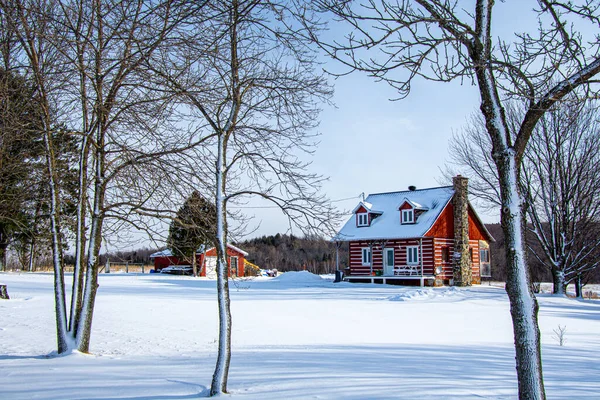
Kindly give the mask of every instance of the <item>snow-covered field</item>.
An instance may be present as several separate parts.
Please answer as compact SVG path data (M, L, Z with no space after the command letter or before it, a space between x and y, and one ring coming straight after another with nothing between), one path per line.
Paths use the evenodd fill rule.
M482 286L465 289L447 288L424 289L392 286L337 283L304 272L284 274L277 278L258 278L248 281L236 281L231 287L233 322L233 354L228 388L233 399L467 399L476 398L499 399L516 398L516 379L508 299L501 288ZM188 399L207 394L216 358L217 314L215 281L163 275L101 274L91 345L92 355L73 354L65 357L52 357L56 345L51 274L4 274L0 274L0 282L7 284L11 301L0 300L0 399ZM540 317L546 390L549 399L600 399L600 301L584 301L540 295ZM560 348L553 332L559 326L566 326L566 344Z

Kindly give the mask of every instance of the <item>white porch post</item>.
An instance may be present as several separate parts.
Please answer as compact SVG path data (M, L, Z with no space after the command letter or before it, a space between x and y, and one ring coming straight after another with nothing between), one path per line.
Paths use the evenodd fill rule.
M423 287L424 285L424 281L423 258L423 250L422 252L423 247L422 242L422 237L419 241L419 249L420 255L419 255L421 275L420 278L420 286Z

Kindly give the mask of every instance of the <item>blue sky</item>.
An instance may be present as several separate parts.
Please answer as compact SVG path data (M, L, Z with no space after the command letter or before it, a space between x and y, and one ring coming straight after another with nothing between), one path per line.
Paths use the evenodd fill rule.
M433 82L420 79L414 80L411 93L407 98L397 101L388 100L397 97L397 93L385 83L376 81L365 74L357 72L332 81L335 86L334 101L337 107L325 107L322 113L319 131L322 135L320 144L313 157L313 171L328 176L329 180L324 186L324 193L333 200L355 197L351 200L336 202L340 209L352 210L357 203L360 194L405 190L410 184L420 188L440 186L441 170L449 159L448 145L453 133L465 127L471 115L479 112L480 99L477 86L466 80L462 83L458 80L448 83ZM492 35L496 44L499 38L510 41L516 32L527 32L537 36L537 18L532 9L539 7L538 1L495 2L492 26ZM288 226L284 218L272 209L247 210L256 216L254 223L261 226L249 236L265 235L286 232ZM592 41L597 28L576 18L573 23ZM479 208L478 213L485 223L499 222L499 214L486 214ZM326 61L326 69L338 73L346 71L334 61ZM331 35L343 36L343 27L331 23ZM468 11L474 10L474 1L460 0L459 5Z
M440 186L441 170L448 159L448 144L453 132L460 130L466 123L471 114L479 111L479 94L477 88L467 81L461 85L459 81L448 83L421 81L416 82L408 98L397 101L390 101L397 93L385 83L376 82L360 72L335 79L334 107L325 107L321 115L320 142L313 157L312 171L330 177L323 187L323 192L332 200L354 198L334 203L341 209L352 210L358 202L360 194L405 190L411 185L421 188ZM260 223L259 228L249 236L267 235L286 232L288 228L287 220L275 209L246 209L248 215L255 215L254 225ZM499 222L498 216L481 214L482 219L486 222ZM265 206L269 203L252 203Z

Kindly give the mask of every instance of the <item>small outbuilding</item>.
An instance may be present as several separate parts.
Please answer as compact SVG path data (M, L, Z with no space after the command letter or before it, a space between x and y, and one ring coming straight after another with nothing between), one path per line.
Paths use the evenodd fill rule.
M206 249L202 247L196 251L196 260L198 268L199 276L216 279L217 254L215 247ZM230 244L227 244L227 260L229 273L229 277L244 276L244 268L245 260L249 253ZM160 272L164 268L172 266L189 266L190 263L175 256L170 249L167 249L151 254L150 258L154 260L154 268L156 272Z

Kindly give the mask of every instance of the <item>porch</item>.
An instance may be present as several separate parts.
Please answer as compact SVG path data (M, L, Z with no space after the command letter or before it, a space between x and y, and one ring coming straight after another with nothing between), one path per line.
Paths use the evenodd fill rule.
M393 268L376 269L369 273L365 274L353 274L344 276L344 280L349 282L366 283L397 284L403 281L413 281L418 280L422 288L427 280L432 286L436 277L433 275L425 275L420 265L404 265L402 266L395 266Z

